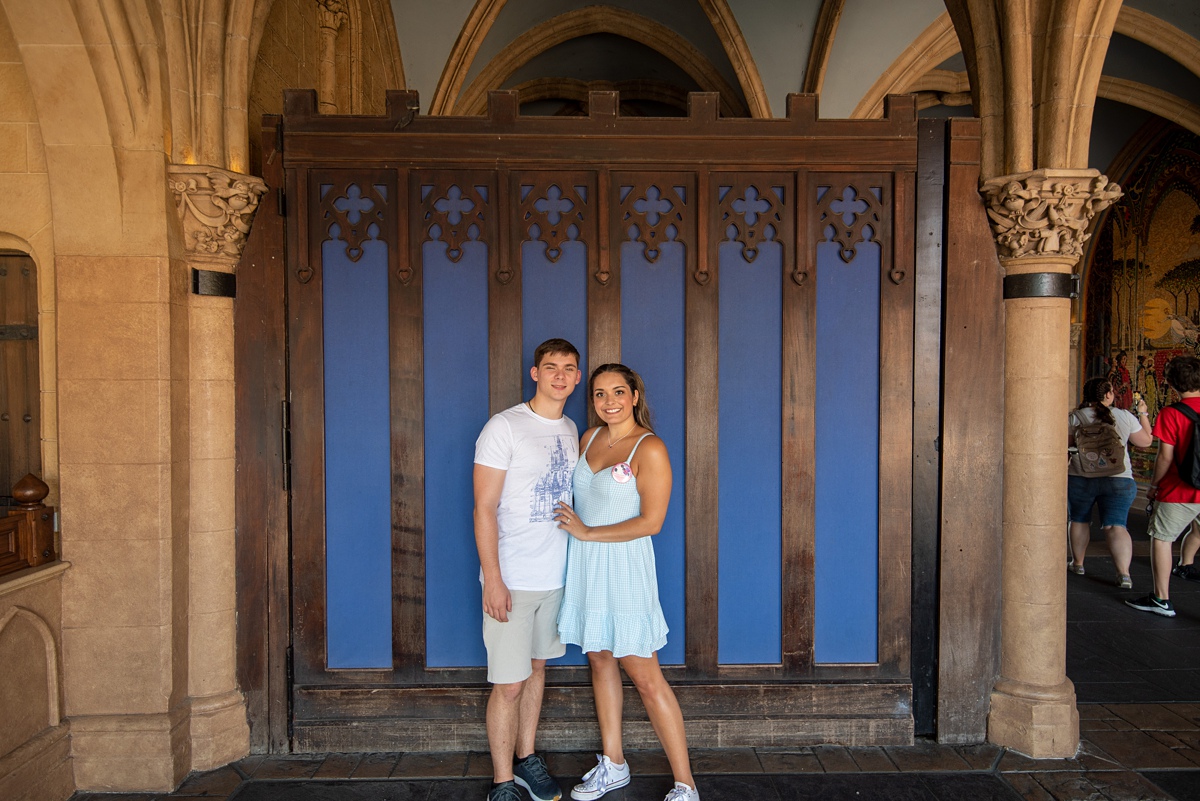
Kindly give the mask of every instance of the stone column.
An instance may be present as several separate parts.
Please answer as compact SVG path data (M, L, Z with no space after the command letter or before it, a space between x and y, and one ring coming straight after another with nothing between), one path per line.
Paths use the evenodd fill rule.
M982 186L1005 273L1005 383L1001 675L992 692L988 728L988 740L1037 758L1072 757L1078 749L1079 727L1073 684L1065 674L1066 578L1064 555L1066 492L1065 449L1070 341L1069 275L1080 258L1089 220L1120 196L1120 189L1094 170L1042 170L989 180Z
M347 18L344 0L317 0L318 6L320 38L318 103L319 114L338 114L335 94L337 85L336 66L336 47L337 33Z
M208 166L170 165L169 178L183 231L189 289L180 317L186 321L187 369L172 372L172 405L186 414L188 443L187 675L192 769L206 771L248 753L249 733L244 699L236 684L235 488L233 274L265 184L256 178ZM197 270L201 289L196 292Z

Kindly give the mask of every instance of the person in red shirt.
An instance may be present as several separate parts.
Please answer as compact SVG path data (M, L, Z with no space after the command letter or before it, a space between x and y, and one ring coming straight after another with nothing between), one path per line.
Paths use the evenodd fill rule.
M1182 412L1168 406L1158 414L1152 432L1160 441L1152 482L1146 494L1155 507L1147 530L1152 542L1151 562L1155 587L1151 595L1124 602L1133 608L1169 617L1175 616L1175 610L1169 599L1169 581L1172 570L1172 545L1200 514L1200 490L1185 483L1179 474L1178 465L1191 441L1193 424ZM1182 402L1200 415L1200 358L1193 356L1178 356L1168 363L1165 373L1169 385L1181 395Z

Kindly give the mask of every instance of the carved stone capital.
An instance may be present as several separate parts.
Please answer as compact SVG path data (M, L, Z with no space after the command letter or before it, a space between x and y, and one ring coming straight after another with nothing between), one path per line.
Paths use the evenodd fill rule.
M1072 350L1078 350L1082 341L1083 325L1084 324L1075 322L1070 325L1070 346Z
M1094 216L1122 197L1122 189L1095 170L1066 170L1043 169L1030 172L994 178L983 183L981 190L985 197L989 218L1001 258L1017 258L1030 255L1061 256L1077 259L1082 255L1083 245L1091 235L1085 232Z
M168 183L175 196L177 208L183 232L185 249L190 256L200 259L235 264L240 257L261 197L267 190L266 184L259 178L205 165L189 165L171 164L168 168Z
M318 21L319 27L329 29L336 32L347 21L348 17L344 0L317 0L318 12Z

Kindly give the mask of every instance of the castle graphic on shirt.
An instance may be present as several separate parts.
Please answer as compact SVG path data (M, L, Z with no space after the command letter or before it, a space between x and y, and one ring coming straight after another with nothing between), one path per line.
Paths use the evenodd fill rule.
M529 523L552 521L555 514L554 506L560 501L570 497L572 482L572 469L565 451L562 437L555 436L548 470L538 480L534 488ZM552 447L546 446L548 450Z

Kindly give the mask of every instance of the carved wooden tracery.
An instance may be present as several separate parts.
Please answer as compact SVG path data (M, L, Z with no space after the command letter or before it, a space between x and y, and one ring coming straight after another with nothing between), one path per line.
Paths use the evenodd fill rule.
M682 230L685 210L687 206L687 193L685 187L668 185L664 188L653 183L641 186L620 185L618 195L620 220L628 241L642 242L644 258L650 263L655 263L661 254L661 246L667 242L682 242L679 238ZM597 274L597 280L602 284L607 283L607 275Z
M382 239L387 201L387 188L383 185L364 183L351 183L342 192L334 192L332 185L321 186L321 199L322 219L327 222L327 232L330 239L338 239L345 242L347 258L356 263L363 255L362 242L371 239ZM334 225L338 229L335 234Z
M718 198L720 227L717 233L742 244L742 254L748 263L753 263L763 242L779 242L783 217L787 210L784 185L763 185L753 182L745 182L718 186Z
M422 185L421 190L423 241L441 241L447 246L446 255L451 262L458 263L463 256L463 247L467 242L476 241L485 242L485 210L487 206L489 190L488 186L451 184L441 189L432 185Z
M588 209L588 187L549 179L532 183L522 182L519 187L519 225L532 240L546 244L545 257L555 264L561 256L563 243L573 241L583 241L585 214Z
M884 206L883 201L883 188L879 186L867 186L865 193L852 183L841 187L823 185L818 188L817 208L818 224L824 241L839 244L839 257L848 265L857 257L857 245L862 242L880 243L880 227L883 223ZM900 284L906 275L905 271L897 267L891 267L888 272L889 279L896 284Z

